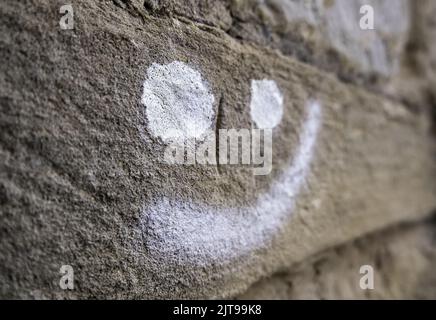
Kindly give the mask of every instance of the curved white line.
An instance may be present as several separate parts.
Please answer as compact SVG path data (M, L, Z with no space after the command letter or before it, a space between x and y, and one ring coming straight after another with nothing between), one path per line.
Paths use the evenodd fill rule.
M187 201L181 201L164 197L155 204L151 205L143 210L143 228L142 232L146 234L146 244L149 251L152 255L156 254L167 259L173 259L199 265L236 258L264 245L278 232L294 208L296 198L308 174L321 122L321 108L318 102L312 101L307 104L308 114L300 136L300 143L297 150L296 155L288 167L271 187L269 191L258 198L255 205L239 208L219 208L215 206Z

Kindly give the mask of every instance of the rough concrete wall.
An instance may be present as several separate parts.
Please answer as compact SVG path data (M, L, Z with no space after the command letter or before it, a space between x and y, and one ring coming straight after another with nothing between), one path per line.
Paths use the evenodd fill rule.
M360 1L277 1L119 0L115 1L74 1L74 30L61 30L59 9L63 2L35 1L5 1L1 2L0 128L0 296L19 298L207 298L240 296L265 297L361 298L364 293L352 287L355 266L364 260L377 261L377 250L390 253L385 258L394 270L381 273L395 284L385 284L370 297L412 297L425 285L416 280L434 267L434 259L427 256L432 225L424 220L422 226L391 231L379 231L405 221L422 221L436 208L436 172L433 125L435 67L434 62L432 1L426 1L425 10L409 1L371 1L377 17L375 31L358 30ZM161 161L167 143L150 129L182 121L173 105L186 107L182 99L197 99L199 89L211 102L210 115L189 114L211 123L211 130L255 127L250 110L253 94L252 81L267 79L279 89L283 115L273 131L273 169L270 175L254 176L252 167L170 165ZM388 244L379 246L372 238L345 246L343 257L327 251L326 278L295 270L296 265L311 266L313 256L378 230ZM59 268L66 264L74 267L75 290L61 290ZM151 96L160 97L165 118L151 117ZM157 75L176 60L181 67L162 80ZM324 289L315 293L288 289L294 279L309 291L321 285ZM410 271L416 274L406 278L410 293L394 282ZM418 261L403 269L402 249ZM280 271L282 272L248 290L251 285ZM423 297L433 297L434 291L422 288ZM188 81L199 78L204 90ZM328 283L337 278L337 288Z

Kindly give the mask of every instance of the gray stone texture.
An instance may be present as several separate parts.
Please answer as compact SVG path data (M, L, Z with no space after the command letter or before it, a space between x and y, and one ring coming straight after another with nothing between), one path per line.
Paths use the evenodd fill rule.
M436 262L435 235L434 221L425 222L396 226L367 236L319 254L306 261L286 270L277 273L271 277L262 280L255 284L246 292L238 297L238 299L380 299L436 299L436 278L434 274L434 267ZM362 276L360 269L362 265L371 265L374 269L374 289L366 290L361 290L359 283Z
M383 260L382 276L388 280L368 298L434 297L434 287L426 288L425 275L435 268L431 238L435 226L426 219L436 208L436 171L434 126L435 80L434 3L428 0L422 8L409 1L372 1L376 15L376 29L372 32L358 30L358 9L363 1L233 1L189 0L73 1L75 29L62 31L59 26L61 1L7 1L0 3L0 263L0 298L215 298L220 297L315 298L367 298L354 284L356 268L361 262ZM216 98L216 128L251 128L249 105L250 79L275 79L282 91L285 103L283 122L274 134L273 172L268 176L254 178L250 169L235 167L170 166L160 161L165 145L148 132L141 95L147 68L153 63L165 64L177 60L191 65L207 79ZM297 144L306 101L311 98L320 101L324 115L312 169L292 216L272 242L239 258L201 264L193 255L168 258L151 255L142 211L163 196L218 206L249 206L270 187L293 154ZM68 263L75 269L75 290L61 291L59 268ZM327 257L319 269L326 277L316 274L317 259L323 251ZM407 221L413 226L388 229ZM416 264L405 263L411 256ZM364 235L377 231L375 236Z

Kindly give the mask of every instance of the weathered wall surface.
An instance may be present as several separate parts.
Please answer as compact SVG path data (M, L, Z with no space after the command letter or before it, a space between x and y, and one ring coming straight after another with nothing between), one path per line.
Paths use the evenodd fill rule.
M246 292L237 298L244 299L351 299L415 299L436 299L436 279L433 271L436 259L434 222L425 221L424 223L397 226L365 237L322 253L303 263L277 273L273 276L262 280L255 284ZM360 286L355 284L360 282L362 275L355 271L366 265L374 266L376 271L374 279L374 290L361 290Z
M74 30L62 30L59 26L61 2L37 1L4 1L0 6L0 51L3 62L0 66L0 206L0 297L29 298L208 298L237 296L265 277L242 297L301 298L365 297L352 281L359 274L355 267L363 261L376 266L382 251L389 267L380 274L394 282L408 272L413 272L406 284L385 284L370 297L416 297L424 277L434 266L431 237L434 227L424 219L436 209L436 169L433 124L435 75L433 31L435 5L426 0L424 9L407 1L369 1L375 8L377 29L364 31L358 28L360 1L229 1L170 0L74 2ZM199 87L183 78L185 72L202 83L213 108L199 120L211 121L211 130L255 127L250 113L253 80L275 81L284 110L280 122L273 130L273 169L270 175L254 177L251 168L225 165L205 166L170 165L161 161L166 145L150 128L182 123L171 110L196 100ZM298 270L298 266L313 266L313 256L375 231L379 234L338 250L344 254L327 251L326 278ZM75 269L75 290L61 290L59 268L66 263ZM165 117L150 118L150 96L157 96ZM156 80L153 76L176 61L180 68ZM422 221L411 227L382 231L405 221ZM417 260L406 269L402 250ZM302 291L288 287L297 280ZM428 287L421 296L435 296ZM323 286L322 291L312 292L314 286ZM197 109L188 109L196 120Z

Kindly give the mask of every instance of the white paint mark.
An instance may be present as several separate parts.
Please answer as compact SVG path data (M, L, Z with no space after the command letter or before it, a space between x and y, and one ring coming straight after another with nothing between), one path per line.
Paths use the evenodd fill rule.
M283 114L283 97L275 81L263 79L265 80L251 80L251 100L250 105L251 117L259 129L270 129L276 127L281 121Z
M143 92L141 100L146 109L146 114L148 121L148 128L153 135L164 140L183 141L189 138L201 139L204 134L210 129L213 121L214 111L213 107L214 101L214 96L210 91L208 82L202 78L200 73L182 62L176 61L166 65L152 64L147 71L147 78L143 85Z
M198 265L204 265L226 261L248 253L255 249L266 245L284 224L295 205L296 198L308 174L321 121L321 108L318 102L312 102L307 103L308 115L303 126L295 156L289 166L273 184L268 192L260 196L252 206L237 208L219 208L215 206L182 200L172 199L165 197L154 204L144 208L142 220L142 231L146 238L146 244L150 254Z

